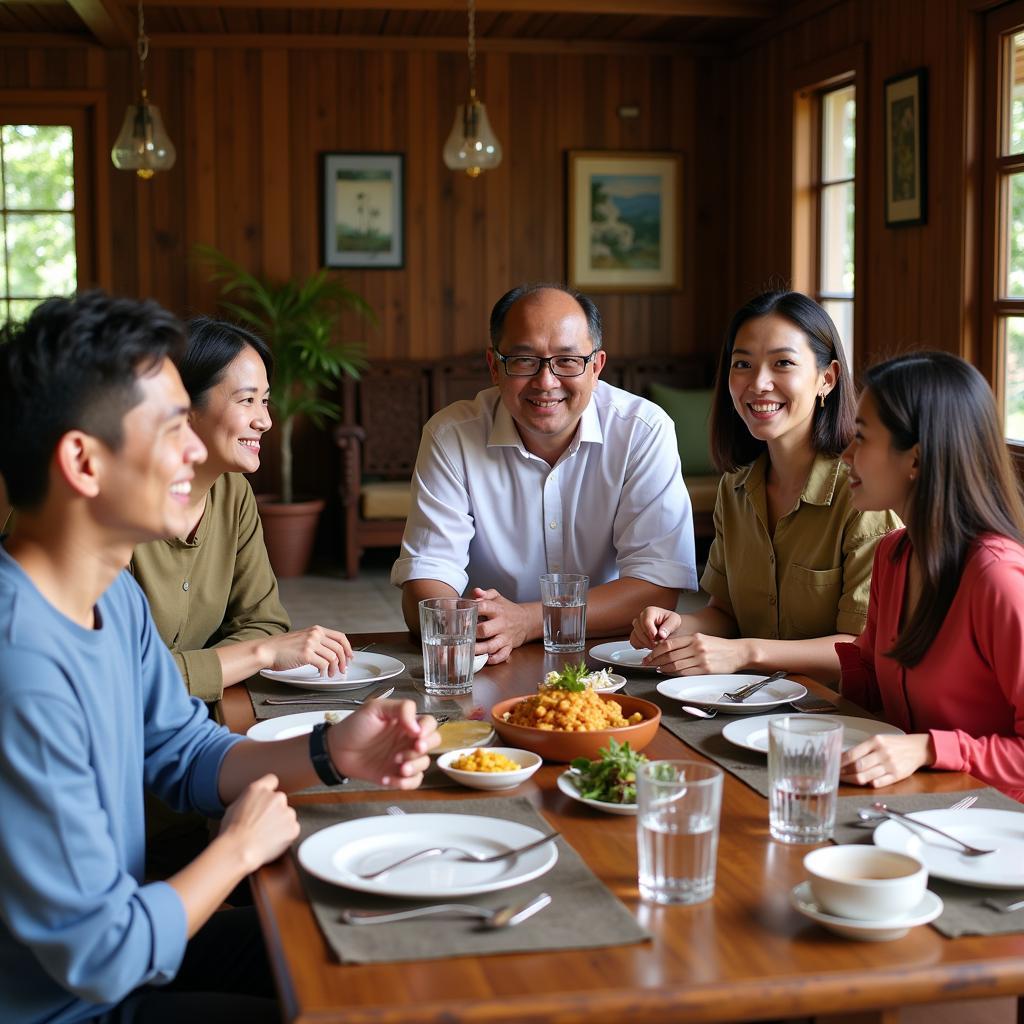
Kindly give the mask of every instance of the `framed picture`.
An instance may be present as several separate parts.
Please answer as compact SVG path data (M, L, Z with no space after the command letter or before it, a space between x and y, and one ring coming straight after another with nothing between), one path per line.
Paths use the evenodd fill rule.
M925 224L927 216L927 150L926 141L927 110L926 101L927 72L924 68L887 79L884 86L885 118L885 216L887 226Z
M589 292L627 292L679 290L682 285L681 156L668 153L570 151L569 156L568 239L568 280L571 286Z
M321 155L321 218L323 245L323 265L327 267L361 269L384 268L401 268L404 264L404 156L397 153L326 153Z

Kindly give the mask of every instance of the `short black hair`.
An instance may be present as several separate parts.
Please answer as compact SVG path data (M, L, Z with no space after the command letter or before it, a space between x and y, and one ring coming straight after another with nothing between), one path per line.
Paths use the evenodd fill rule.
M182 323L155 302L116 298L97 290L66 298L51 298L38 305L23 324L6 324L0 331L0 470L11 503L16 508L35 508L46 499L51 458L60 438L70 430L81 430L97 438L115 452L123 445L123 417L142 400L137 378L157 368L164 358L179 359L185 342Z
M592 300L583 293L559 283L532 283L518 286L505 293L497 302L491 311L489 328L491 344L498 351L503 335L506 316L513 305L521 299L543 290L552 290L559 291L571 297L579 304L587 322L589 335L595 352L602 347L602 325L600 312Z
M738 310L730 322L718 365L711 416L711 451L715 464L721 472L731 472L754 461L766 448L766 442L753 437L734 407L729 388L729 375L736 338L740 330L748 321L770 315L782 317L802 331L814 355L817 368L822 371L834 360L839 363L840 371L835 387L825 400L824 408L815 406L811 440L814 450L833 456L839 455L849 444L855 431L856 400L848 365L837 328L828 313L814 300L800 292L776 290L765 292L751 299Z
M200 408L205 404L207 392L221 380L228 366L246 346L252 347L264 363L269 381L272 377L274 364L270 348L262 339L248 330L234 323L205 316L197 316L187 323L188 338L187 347L177 366L193 406Z

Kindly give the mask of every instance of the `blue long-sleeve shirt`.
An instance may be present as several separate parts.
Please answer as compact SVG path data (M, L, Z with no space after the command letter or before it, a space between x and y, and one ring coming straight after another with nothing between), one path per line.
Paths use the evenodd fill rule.
M123 572L97 602L95 629L82 628L51 607L20 568L0 547L0 1020L23 1022L72 1022L96 1016L141 985L170 981L179 967L186 945L186 916L179 896L167 883L142 884L144 861L143 787L148 787L174 807L218 816L223 810L216 787L223 757L238 738L210 720L202 703L186 694L172 658L155 631L141 589Z

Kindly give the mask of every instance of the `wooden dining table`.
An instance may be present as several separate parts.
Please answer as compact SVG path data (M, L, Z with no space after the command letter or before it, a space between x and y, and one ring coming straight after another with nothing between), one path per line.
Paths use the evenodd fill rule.
M340 964L333 957L315 921L293 857L286 856L256 872L252 887L287 1021L305 1024L541 1024L671 1024L798 1018L896 1022L903 1005L1024 994L1024 934L948 939L929 927L916 927L898 941L862 943L839 938L801 916L790 904L790 890L806 878L801 862L809 847L779 843L769 837L767 801L733 775L725 774L716 888L711 900L691 906L659 906L640 900L637 884L635 818L601 813L563 795L555 785L563 765L546 764L528 781L508 794L526 796L652 936L651 941L628 946L396 963ZM515 650L509 662L488 667L475 678L471 703L487 709L504 697L533 692L553 661L537 643ZM920 771L885 793L951 792L979 786L978 781L960 773ZM256 720L244 685L225 690L221 713L229 728L242 733ZM662 727L645 752L651 758L703 758ZM292 802L394 800L392 792L337 792L293 796ZM476 790L420 789L403 800L474 799ZM405 634L352 635L355 646L375 640L419 650ZM808 679L810 691L828 692Z

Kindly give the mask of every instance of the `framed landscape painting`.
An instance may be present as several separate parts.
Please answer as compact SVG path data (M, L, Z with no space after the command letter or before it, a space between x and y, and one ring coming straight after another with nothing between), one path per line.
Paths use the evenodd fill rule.
M678 154L570 151L569 156L568 237L568 279L571 286L588 292L627 292L679 290L682 285L681 158Z
M403 155L395 153L324 153L322 157L321 219L323 240L323 265L327 267L360 269L383 268L401 268L404 263L404 202Z
M885 170L886 174L885 213L887 226L925 224L927 216L926 77L924 68L887 79L885 83Z

